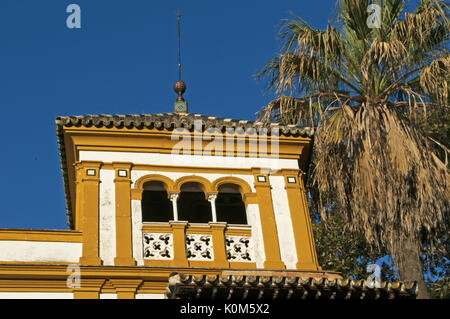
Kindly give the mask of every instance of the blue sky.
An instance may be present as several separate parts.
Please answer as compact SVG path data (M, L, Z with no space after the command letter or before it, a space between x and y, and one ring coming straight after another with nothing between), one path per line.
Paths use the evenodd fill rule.
M182 47L183 79L187 84L186 98L190 112L229 118L253 120L255 112L271 100L271 95L264 95L264 83L256 82L253 76L269 58L275 55L279 46L277 32L282 19L291 17L290 12L294 12L316 28L324 28L334 14L335 0L293 1L158 1L138 0L116 1L96 0L1 0L0 5L0 102L2 114L1 155L0 163L2 170L0 228L66 229L65 205L56 139L54 119L58 115L159 113L172 111L176 95L171 87L177 79L177 23L175 12L179 8L182 14ZM81 7L81 29L68 29L66 25L66 7L73 2Z

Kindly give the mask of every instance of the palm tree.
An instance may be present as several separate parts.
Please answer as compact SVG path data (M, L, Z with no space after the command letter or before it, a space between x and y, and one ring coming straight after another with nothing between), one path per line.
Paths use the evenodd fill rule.
M332 198L343 208L346 227L362 234L375 249L388 251L394 260L401 281L418 281L418 298L428 298L422 270L422 258L426 254L435 252L438 247L447 252L449 227L448 211L450 178L447 166L431 150L431 142L417 124L417 116L422 117L432 110L442 110L448 115L449 105L450 56L446 48L449 36L448 6L441 0L421 0L413 13L405 13L405 0L337 0L337 17L335 26L329 24L325 30L315 30L299 17L285 20L280 31L282 45L280 54L269 61L256 77L268 79L268 88L279 96L258 113L258 120L267 123L275 121L287 124L310 125L315 127L314 150L316 158L311 176L313 183L321 195L320 206L324 218L328 213L327 194L333 194ZM371 4L379 5L379 20L373 20L377 13L368 12Z

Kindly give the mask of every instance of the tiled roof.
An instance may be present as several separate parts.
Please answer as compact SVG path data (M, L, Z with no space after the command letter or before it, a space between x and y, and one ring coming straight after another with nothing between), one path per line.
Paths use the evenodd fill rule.
M116 115L109 115L105 114L97 115L69 116L60 116L55 119L58 126L64 125L73 126L119 127L118 128L126 127L130 128L134 127L143 128L143 127L173 130L180 127L194 130L194 121L198 120L202 120L202 129L205 130L211 127L215 127L224 132L226 128L242 128L244 129L264 127L262 123L249 121L228 119L189 113L185 114L173 113L161 113L159 114ZM308 127L302 127L294 125L280 125L273 123L268 128L269 133L273 127L279 128L279 134L287 136L306 136L311 137L313 133L312 129Z
M415 299L417 295L417 282L409 283L398 282L392 283L382 282L380 288L371 287L365 280L356 281L349 279L335 279L294 276L262 276L240 275L237 271L236 275L197 276L176 273L172 273L169 277L169 282L166 289L166 295L168 299L310 299Z

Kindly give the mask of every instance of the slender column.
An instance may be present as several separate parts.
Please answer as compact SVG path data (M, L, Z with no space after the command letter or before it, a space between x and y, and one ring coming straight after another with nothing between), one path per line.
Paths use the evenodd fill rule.
M188 267L188 261L186 255L186 242L185 235L186 229L188 222L186 221L168 221L172 229L173 239L174 256L173 261L173 266L182 267Z
M254 168L252 169L255 179L255 183L254 183L258 201L263 238L264 248L266 259L264 263L264 268L271 269L285 269L285 266L281 259L280 249L279 244L275 218L271 193L271 188L268 174L262 173L260 169Z
M79 203L81 209L83 238L82 255L79 261L81 265L101 265L101 260L99 256L99 181L100 183L99 175L101 162L84 161L77 167L83 171L80 172L82 185L81 187L82 197Z
M177 202L179 197L179 193L171 193L170 195L170 199L172 203L173 209L173 215L174 221L178 221L178 215Z
M116 218L116 256L113 263L117 266L134 266L136 263L132 253L132 232L131 209L131 183L130 174L132 163L122 163L114 162L113 165L115 172L115 177L114 181L115 185L115 196Z
M216 210L215 201L217 197L217 194L208 194L208 200L211 204L212 218L212 222L215 223L217 222L217 217Z

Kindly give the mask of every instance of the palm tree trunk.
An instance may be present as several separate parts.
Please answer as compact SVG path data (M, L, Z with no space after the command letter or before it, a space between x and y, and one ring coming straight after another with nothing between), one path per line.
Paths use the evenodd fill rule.
M395 249L394 256L394 263L396 264L400 281L408 282L417 281L418 285L418 299L428 299L430 298L426 284L424 280L422 264L419 253L419 247L416 241L410 236L404 236L400 238L398 244Z

